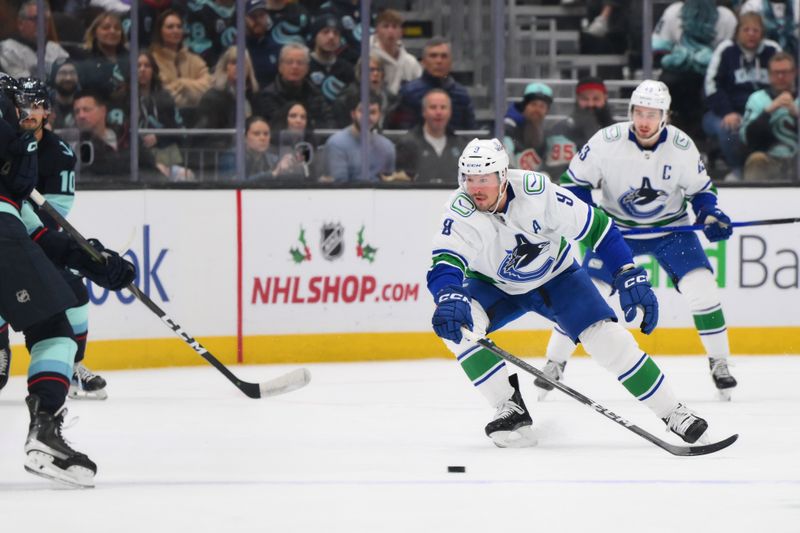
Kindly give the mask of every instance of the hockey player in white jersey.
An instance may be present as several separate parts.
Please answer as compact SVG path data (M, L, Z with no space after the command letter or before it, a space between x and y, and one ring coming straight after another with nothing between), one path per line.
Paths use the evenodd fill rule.
M599 205L621 228L658 227L668 225L687 225L693 223L686 205L691 202L696 224L705 224L704 233L710 242L728 239L732 232L729 218L717 206L717 195L694 143L682 130L666 124L671 101L667 86L658 81L645 80L633 92L629 105L629 121L615 124L597 132L571 161L568 169L562 177L562 184L586 202L592 203L591 189L601 189ZM635 255L651 254L665 270L677 289L687 300L709 360L712 379L722 399L728 399L737 382L728 369L729 345L725 321L712 268L695 232L674 232L625 236L625 240ZM576 346L564 329L556 327L550 339L544 371L552 378L561 379L566 362ZM583 263L603 293L614 294L611 285L615 267L593 250L588 250ZM541 398L552 386L543 380L537 380Z
M454 353L464 372L497 412L484 431L499 447L533 446L532 420L521 395L516 375L509 376L503 360L462 335L462 326L481 336L499 328L528 312L535 312L555 322L574 342L580 340L598 363L613 373L630 393L647 406L687 443L698 441L709 424L678 401L659 366L639 348L632 335L617 323L616 316L592 283L588 273L578 265L571 250L575 241L583 242L599 254L612 271L622 307L632 321L638 307L643 308L642 332L651 333L658 321L658 304L643 269L634 265L630 249L606 214L581 200L540 173L508 169L508 156L499 140L472 140L459 158L459 188L450 196L434 241L432 265L426 280L437 306L432 319L434 331Z

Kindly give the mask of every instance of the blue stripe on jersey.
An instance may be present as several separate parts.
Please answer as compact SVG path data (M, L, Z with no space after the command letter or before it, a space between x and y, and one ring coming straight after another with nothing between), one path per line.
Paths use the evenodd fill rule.
M585 224L579 234L574 240L579 241L584 237L593 220L594 216L594 209L590 208Z
M555 265L551 270L551 272L554 272L558 270L558 269L561 265L566 257L568 257L568 253L571 248L571 244L568 243L566 247L562 250L562 253L560 258Z
M582 185L586 187L592 188L592 184L590 182L578 178L571 169L567 169L567 172L575 183L578 184Z

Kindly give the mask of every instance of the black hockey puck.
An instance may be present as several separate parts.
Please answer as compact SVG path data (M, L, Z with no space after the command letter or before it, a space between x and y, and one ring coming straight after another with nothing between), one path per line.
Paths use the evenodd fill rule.
M447 469L448 473L465 473L466 471L466 467L464 466L448 466Z

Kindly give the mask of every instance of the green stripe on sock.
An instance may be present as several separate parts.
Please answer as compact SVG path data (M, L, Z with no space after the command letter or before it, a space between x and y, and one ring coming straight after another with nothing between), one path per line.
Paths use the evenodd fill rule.
M725 326L725 321L722 309L719 309L710 313L706 314L693 315L696 328L700 331L714 330L719 329Z
M638 398L649 391L657 381L661 374L660 370L656 363L647 355L645 361L635 373L627 377L622 383L627 390L635 397Z
M501 359L496 355L490 351L482 348L459 362L470 380L474 382L494 367Z

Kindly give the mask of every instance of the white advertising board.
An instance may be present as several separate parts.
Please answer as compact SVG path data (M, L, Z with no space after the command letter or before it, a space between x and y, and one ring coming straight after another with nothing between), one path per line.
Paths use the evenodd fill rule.
M78 193L71 220L87 237L97 237L111 248L129 248L128 255L140 270L139 286L195 337L238 335L238 279L237 216L241 216L241 265L242 335L260 335L405 332L428 332L433 305L425 286L425 275L430 262L430 246L448 190L251 190L241 192L241 212L237 208L237 191L149 191L94 191ZM800 224L738 228L722 248L705 242L724 287L720 290L729 327L800 326L798 307L798 257L800 253ZM112 295L92 286L91 338L97 340L163 338L172 335L154 315L126 294ZM722 189L719 204L735 221L797 216L800 209L800 189ZM653 277L661 307L661 327L691 328L693 323L686 304L676 291L668 287L664 271ZM512 329L549 329L547 321L531 316L508 326Z

